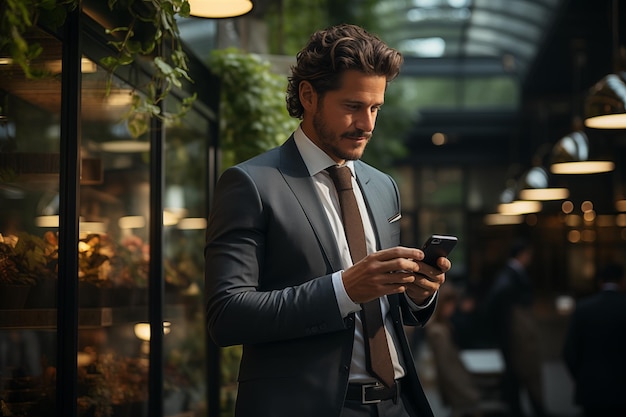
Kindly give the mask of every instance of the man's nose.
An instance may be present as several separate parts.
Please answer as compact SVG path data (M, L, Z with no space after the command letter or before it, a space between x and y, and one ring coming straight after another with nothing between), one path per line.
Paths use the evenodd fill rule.
M368 109L359 114L356 125L357 128L365 132L372 132L374 128L375 124L376 118L377 113L371 111Z

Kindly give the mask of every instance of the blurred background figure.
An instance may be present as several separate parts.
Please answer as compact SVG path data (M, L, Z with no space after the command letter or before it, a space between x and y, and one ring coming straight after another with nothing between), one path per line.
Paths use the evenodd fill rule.
M459 312L466 314L468 309L473 310L469 305L474 299L452 283L447 283L440 288L437 308L431 320L425 327L425 339L434 361L438 394L450 417L499 417L508 415L508 407L499 399L500 389L498 376L501 372L497 363L502 363L501 359L492 357L492 350L477 346L465 349L459 343L458 328L454 319Z
M438 387L442 403L450 409L450 417L474 417L481 416L480 409L481 394L472 376L462 362L458 346L455 341L454 328L451 319L457 309L460 298L460 294L453 284L447 283L440 287L438 305L430 321L425 327L426 340L432 352L435 363Z
M609 263L598 275L599 292L580 301L571 317L564 345L563 358L575 382L575 402L583 408L585 417L619 417L626 416L626 292L626 282L623 265Z
M533 248L525 239L518 239L511 246L509 258L504 266L496 275L486 301L487 316L491 323L496 345L501 351L505 365L502 381L502 400L508 404L511 417L524 417L521 398L525 391L528 395L534 416L542 417L547 415L544 404L542 368L542 355L539 344L538 330L533 310L533 289L528 270L533 258Z

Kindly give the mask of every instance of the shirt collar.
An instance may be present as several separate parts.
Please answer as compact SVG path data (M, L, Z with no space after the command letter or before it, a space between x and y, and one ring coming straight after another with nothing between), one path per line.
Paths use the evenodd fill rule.
M335 161L307 137L301 128L299 125L294 134L294 140L306 166L310 176L313 176L331 166L337 165ZM354 161L350 160L345 163L351 170L353 175L355 178L354 165Z

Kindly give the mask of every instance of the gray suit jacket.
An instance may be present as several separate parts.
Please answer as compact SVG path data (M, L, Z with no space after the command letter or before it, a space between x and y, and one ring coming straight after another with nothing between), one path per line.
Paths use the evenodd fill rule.
M237 417L283 416L288 417L331 417L340 415L348 382L354 331L354 315L342 319L336 300L331 279L332 273L341 269L340 253L313 183L292 137L284 145L225 171L218 182L213 206L210 213L205 253L208 327L211 336L219 346L243 344L236 409ZM358 160L355 165L357 177L373 220L379 249L399 245L400 222L388 221L399 213L399 193L395 182L388 176ZM404 393L421 416L433 416L415 371L403 325L422 325L432 313L432 307L416 315L411 313L405 299L396 295L389 297L393 319L402 350L400 354L408 366Z

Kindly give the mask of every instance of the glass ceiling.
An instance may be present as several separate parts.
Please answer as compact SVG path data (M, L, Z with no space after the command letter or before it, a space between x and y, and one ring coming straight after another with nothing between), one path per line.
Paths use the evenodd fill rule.
M407 75L450 75L454 76L511 74L523 78L536 55L539 46L564 0L381 0L376 6L376 13L380 18L381 32L388 43L402 51L407 61L403 73Z
M390 45L402 51L405 57L404 75L469 76L511 75L522 82L537 54L538 49L566 0L379 0L374 7L374 15L381 17L377 22L377 33ZM215 21L203 24L196 19L185 19L180 29L189 46L202 56L206 56L211 48L220 46L206 40L216 40ZM268 5L279 0L254 0L253 14L261 19ZM231 30L221 30L220 38L228 38ZM229 44L228 39L219 39L219 44Z

